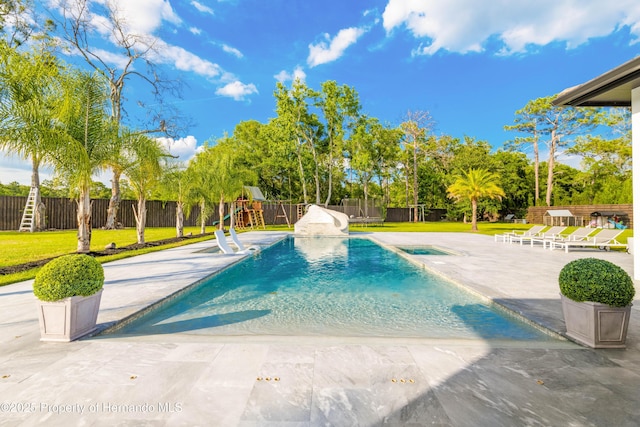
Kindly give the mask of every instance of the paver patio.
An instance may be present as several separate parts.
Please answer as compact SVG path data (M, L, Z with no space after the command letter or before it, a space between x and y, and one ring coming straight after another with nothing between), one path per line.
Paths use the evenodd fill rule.
M626 350L591 350L568 341L534 342L513 342L478 340L271 336L218 337L185 333L132 337L102 335L66 344L40 342L35 303L30 282L0 287L0 425L15 426L121 425L284 426L424 425L463 426L636 426L640 417L640 322L638 299L633 307ZM565 330L556 280L561 267L571 260L589 255L610 260L631 272L633 256L623 253L588 250L567 253L493 242L493 237L464 233L374 233L363 233L385 245L435 245L458 253L452 256L410 256L430 269L559 333ZM105 264L106 283L98 321L103 329L241 258L207 252L215 243L211 240ZM239 236L247 244L268 244L285 236L280 232L249 232Z

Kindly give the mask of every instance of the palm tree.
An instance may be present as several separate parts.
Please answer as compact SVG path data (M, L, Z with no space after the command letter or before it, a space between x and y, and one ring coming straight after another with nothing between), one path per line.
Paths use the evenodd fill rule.
M146 225L146 199L151 196L152 191L159 185L162 174L161 158L170 156L159 144L156 140L141 134L133 134L129 135L125 134L123 139L128 140L127 148L124 152L124 156L127 160L124 165L124 172L128 178L136 195L138 203L137 209L133 209L137 228L137 241L140 245L145 242L144 234Z
M241 163L241 153L234 147L232 139L228 138L219 141L217 145L209 149L209 166L212 173L213 184L212 188L212 192L218 202L220 220L219 225L220 230L224 228L224 211L225 203L231 203L230 213L234 211L234 201L243 193L243 187L254 183L256 179L255 174ZM232 228L233 226L234 214L230 215Z
M56 174L65 178L77 202L78 239L77 252L82 253L89 252L91 237L91 208L90 191L94 174L104 169L108 160L113 154L112 142L116 139L116 128L106 113L108 88L103 79L96 75L74 70L60 77L64 88L59 120L54 126L55 136L48 141L47 150L50 154Z
M36 189L35 230L44 229L44 206L41 202L39 190L40 184L39 169L41 165L47 163L46 152L44 146L45 142L51 139L52 128L51 123L56 121L55 115L59 110L59 101L61 97L61 87L58 83L58 76L60 72L60 64L47 50L22 53L0 41L0 148L19 155L23 158L31 160L32 168L31 187Z
M184 233L184 223L185 213L188 217L192 208L187 202L187 198L189 190L189 181L190 177L184 165L180 163L168 162L163 162L162 169L160 187L158 192L162 201L175 201L176 205L176 237L183 237Z
M483 169L472 169L457 176L455 182L447 188L448 197L458 200L467 199L471 201L472 209L472 231L477 231L477 206L478 200L483 198L500 199L505 195L503 190L496 184L499 180L498 175Z
M211 150L205 141L205 146L204 150L200 152L190 161L186 171L187 178L186 182L185 201L185 214L189 216L194 205L198 205L200 209L199 221L201 226L201 234L206 233L206 221L211 214L215 200L213 189L215 183L214 172L211 167L212 161Z

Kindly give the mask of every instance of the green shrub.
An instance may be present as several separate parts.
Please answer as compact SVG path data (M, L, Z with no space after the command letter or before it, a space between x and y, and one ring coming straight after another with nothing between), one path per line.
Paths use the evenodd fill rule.
M102 265L94 258L88 255L76 254L72 254L59 257L49 262L37 273L33 285L34 293L37 298L43 301L55 301L74 296L88 296L97 292L103 287L104 281L104 271Z
M588 301L600 303L618 307L624 307L631 303L635 294L633 282L630 276L620 267L608 261L592 258L585 258L572 261L564 266L559 275L559 284L561 292L565 297L578 302Z

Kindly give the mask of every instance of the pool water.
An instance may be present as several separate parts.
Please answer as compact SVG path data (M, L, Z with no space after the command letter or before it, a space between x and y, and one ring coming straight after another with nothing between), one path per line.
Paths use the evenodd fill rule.
M405 252L414 255L450 255L450 253L432 246L404 246L397 248Z
M115 333L126 335L181 333L215 335L302 335L389 337L472 338L526 340L549 340L554 338L496 308L486 304L475 296L437 276L432 275L398 255L365 238L306 238L288 238L207 279L202 285L125 326Z

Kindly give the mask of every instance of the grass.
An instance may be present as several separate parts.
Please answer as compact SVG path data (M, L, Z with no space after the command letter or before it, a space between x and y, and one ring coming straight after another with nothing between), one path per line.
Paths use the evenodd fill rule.
M0 254L0 266L10 266L58 256L75 252L77 248L76 230L65 230L61 231L51 231L34 233L14 232L0 232L0 244L4 249ZM114 242L118 248L137 243L137 237L135 228L130 229L108 230L96 229L92 230L91 251L101 251L110 243ZM145 233L145 240L149 242L176 237L175 228L146 228ZM191 233L195 236L200 233L200 227L185 227L185 234Z
M75 252L77 247L76 230L65 230L63 231L51 231L36 233L0 232L0 244L3 249L0 253L0 267L12 266L54 257ZM471 232L471 225L457 222L426 222L422 223L385 223L381 226L359 224L350 226L350 230L356 232ZM118 248L137 243L135 228L116 230L108 230L96 229L92 231L91 251L102 251L107 244L114 242ZM98 258L102 263L169 248L211 239L212 235L197 237L200 232L200 227L185 227L185 234L192 233L195 238L176 243L124 252ZM495 223L479 222L478 233L488 235L499 234L514 230L527 230L532 226L527 224ZM175 237L175 228L146 228L145 233L145 241L151 242ZM0 275L0 286L34 278L39 268L35 268L20 273ZM625 230L618 240L625 244L633 234L633 230ZM279 231L293 231L293 227L281 226L268 226L266 230ZM571 233L577 227L569 227L566 232ZM213 226L205 231L212 232Z
M34 233L6 232L0 232L0 244L4 250L0 252L0 267L12 266L55 257L71 253L75 253L77 246L76 230L64 230ZM102 251L107 244L114 242L117 248L137 243L137 237L135 228L130 229L110 230L94 229L92 232L91 251ZM200 227L185 227L184 234L193 233L194 238L175 243L119 253L98 258L102 263L201 241L212 239L213 235L204 235L198 238ZM146 228L145 233L145 241L151 242L175 237L175 228ZM0 275L0 286L27 280L34 278L39 268L35 268L19 273ZM213 231L213 227L206 231Z

